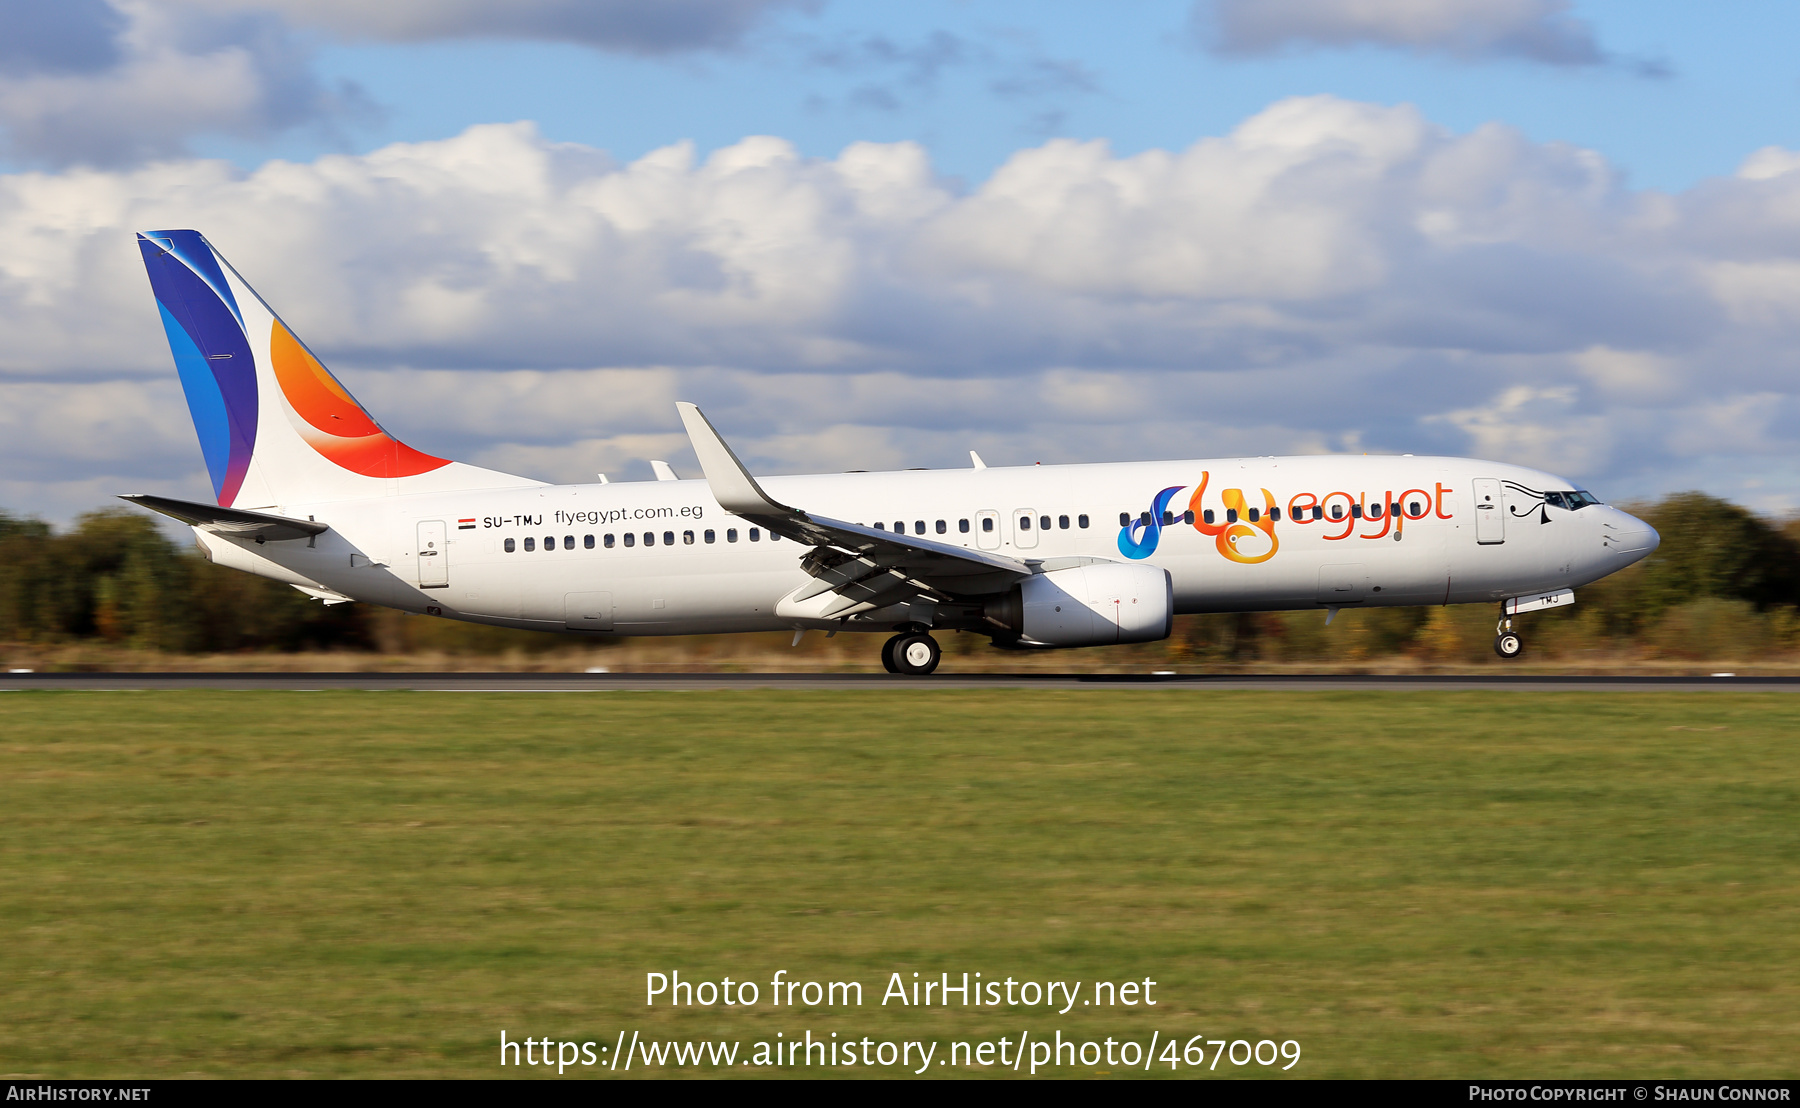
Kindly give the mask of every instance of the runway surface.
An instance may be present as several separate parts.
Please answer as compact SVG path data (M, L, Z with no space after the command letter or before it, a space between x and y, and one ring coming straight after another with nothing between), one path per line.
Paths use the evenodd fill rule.
M714 674L552 673L0 673L0 692L22 690L114 691L190 689L227 690L368 690L452 692L556 692L681 691L718 689L875 690L1018 689L1096 690L1115 689L1314 691L1384 691L1423 690L1666 692L1673 691L1800 692L1800 676L1700 676L1386 675L968 674L942 673L922 678L878 674L718 673Z

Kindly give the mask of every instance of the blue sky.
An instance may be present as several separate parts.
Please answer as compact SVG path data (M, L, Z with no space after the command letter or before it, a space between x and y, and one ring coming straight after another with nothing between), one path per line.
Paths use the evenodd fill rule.
M1572 5L1613 59L1598 65L1548 65L1521 58L1466 59L1365 44L1339 49L1297 46L1273 56L1229 57L1207 50L1190 0L917 0L904 4L833 0L816 11L778 11L736 48L649 58L554 42L467 40L396 45L318 40L318 72L359 86L373 103L370 116L251 142L202 136L195 148L245 164L451 136L473 122L535 120L548 138L599 147L627 159L680 139L693 139L704 152L753 134L783 135L807 155L830 156L852 141L914 140L927 144L940 171L978 182L1018 148L1054 136L1107 139L1119 153L1185 146L1202 136L1222 133L1275 99L1312 92L1381 103L1414 103L1432 120L1459 131L1500 119L1539 141L1568 142L1602 152L1642 187L1674 190L1735 169L1749 151L1765 145L1800 146L1800 72L1791 45L1800 39L1800 7L1779 3L1588 0Z
M1601 0L925 0L904 4L812 0L0 0L0 330L0 508L64 521L124 490L200 497L209 486L130 235L136 228L192 226L204 231L390 429L420 449L534 477L647 479L651 457L692 467L671 402L693 399L765 473L964 464L972 446L994 463L1339 451L1452 453L1537 465L1619 500L1700 487L1776 515L1800 510L1800 99L1800 7Z

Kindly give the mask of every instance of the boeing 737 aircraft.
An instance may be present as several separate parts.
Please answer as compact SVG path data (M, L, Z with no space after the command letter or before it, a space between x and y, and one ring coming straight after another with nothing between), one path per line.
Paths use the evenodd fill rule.
M941 657L934 630L976 631L1004 648L1059 648L1165 639L1175 614L1316 609L1470 603L1500 603L1495 650L1508 659L1522 650L1513 615L1572 603L1574 589L1643 559L1660 541L1653 528L1554 475L1511 465L1447 457L1305 456L1011 467L946 470L754 477L694 404L676 405L706 479L681 480L660 463L656 482L555 485L427 455L390 437L201 234L191 230L141 232L138 241L213 485L214 504L135 494L124 498L190 524L205 555L217 563L285 582L326 604L359 601L478 623L596 636L807 630L887 632L881 658L890 673L931 674Z

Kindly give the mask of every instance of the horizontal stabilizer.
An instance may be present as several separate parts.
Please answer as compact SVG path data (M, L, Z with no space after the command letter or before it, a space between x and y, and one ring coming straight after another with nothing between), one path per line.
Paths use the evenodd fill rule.
M120 498L220 536L267 541L279 541L313 537L330 529L328 525L310 520L301 520L265 513L235 509L145 494L125 494Z

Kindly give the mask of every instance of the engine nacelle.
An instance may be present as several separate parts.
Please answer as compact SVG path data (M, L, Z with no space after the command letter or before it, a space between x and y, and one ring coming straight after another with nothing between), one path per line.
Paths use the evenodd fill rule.
M1071 647L1154 641L1169 637L1173 629L1173 582L1166 571L1150 565L1105 563L1052 571L1027 578L1004 603L990 606L990 611L1019 634L1018 646Z

